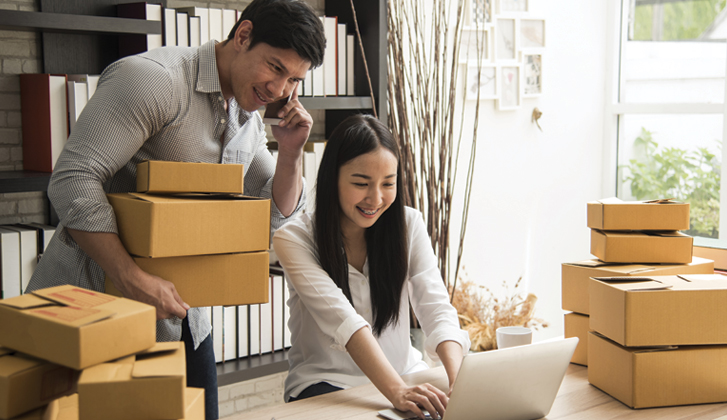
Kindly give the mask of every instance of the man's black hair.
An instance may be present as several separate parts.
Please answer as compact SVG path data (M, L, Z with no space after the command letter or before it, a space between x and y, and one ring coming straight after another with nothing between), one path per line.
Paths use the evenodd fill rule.
M302 58L311 63L311 70L322 65L326 42L323 25L313 9L303 1L297 0L253 0L243 11L238 21L232 29L228 36L228 40L234 39L235 34L241 22L248 19L252 24L249 49L260 43L265 43L273 47L285 49L292 49Z

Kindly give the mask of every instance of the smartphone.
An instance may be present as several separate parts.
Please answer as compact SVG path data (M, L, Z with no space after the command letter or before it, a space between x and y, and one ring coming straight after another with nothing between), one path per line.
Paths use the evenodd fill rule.
M269 125L277 125L283 120L280 118L277 115L281 108L287 104L292 96L292 92L289 97L267 104L263 118L263 123Z

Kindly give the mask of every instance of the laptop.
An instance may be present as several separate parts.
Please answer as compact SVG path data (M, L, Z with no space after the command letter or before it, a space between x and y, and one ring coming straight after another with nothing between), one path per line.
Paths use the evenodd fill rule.
M477 353L472 353L465 356L460 369L443 420L533 420L546 416L550 411L578 342L578 338L572 337L522 346ZM413 413L403 413L393 410L378 411L381 417L393 420L414 419Z

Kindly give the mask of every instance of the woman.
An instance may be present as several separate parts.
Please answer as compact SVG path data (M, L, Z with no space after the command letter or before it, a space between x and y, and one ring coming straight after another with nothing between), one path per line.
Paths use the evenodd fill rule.
M289 353L290 371L286 381L285 398L291 401L363 384L370 380L398 410L413 412L424 419L420 406L431 413L443 414L448 398L445 393L428 384L410 387L399 376L427 368L420 353L411 346L409 335L409 301L427 336L425 348L432 358L441 360L448 377L451 392L464 352L470 345L468 334L460 329L455 309L450 304L421 214L413 209L405 207L398 193L402 182L398 148L389 130L375 118L365 115L354 115L343 121L330 135L319 169L316 188L316 211L284 225L274 236L274 248L285 271L291 296L288 302L291 312L289 325L292 335L292 347Z

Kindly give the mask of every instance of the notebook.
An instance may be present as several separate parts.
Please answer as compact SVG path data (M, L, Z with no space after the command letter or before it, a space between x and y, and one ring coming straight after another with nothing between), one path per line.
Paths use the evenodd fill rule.
M533 420L546 416L550 411L578 342L578 337L568 338L485 352L468 354L463 360L443 420L495 420ZM381 410L378 415L391 420L413 419L417 417L393 410Z

